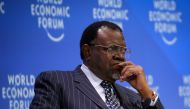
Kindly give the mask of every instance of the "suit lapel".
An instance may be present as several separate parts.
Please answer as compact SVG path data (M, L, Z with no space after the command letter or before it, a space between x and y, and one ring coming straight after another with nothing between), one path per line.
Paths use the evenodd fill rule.
M124 108L125 109L132 109L129 99L127 95L126 90L124 90L119 86L115 83L114 86L116 90L116 92L118 95L121 103Z
M75 71L74 75L74 79L75 85L80 91L95 103L101 107L105 109L108 109L105 103L101 98L92 85L85 75L80 68L77 68Z

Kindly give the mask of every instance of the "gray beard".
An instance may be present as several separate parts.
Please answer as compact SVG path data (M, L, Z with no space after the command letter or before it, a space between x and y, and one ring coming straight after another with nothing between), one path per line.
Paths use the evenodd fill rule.
M116 80L119 80L120 78L120 74L117 72L116 72L112 74L112 78Z

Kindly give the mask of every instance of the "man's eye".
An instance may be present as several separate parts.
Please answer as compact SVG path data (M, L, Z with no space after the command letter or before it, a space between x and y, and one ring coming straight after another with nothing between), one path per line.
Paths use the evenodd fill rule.
M115 51L115 48L111 46L107 48L109 49L107 50L111 51Z
M113 45L114 46L109 47L113 50L117 50L118 48L118 47Z

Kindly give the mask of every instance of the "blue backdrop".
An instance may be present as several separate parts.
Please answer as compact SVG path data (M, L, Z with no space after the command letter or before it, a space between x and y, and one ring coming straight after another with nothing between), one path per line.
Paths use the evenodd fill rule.
M158 93L166 109L190 109L190 45L190 32L188 28L190 28L190 16L189 12L190 8L190 0L104 0L77 0L79 1L67 0L0 0L0 104L2 109L28 109L30 103L33 96L34 96L33 87L36 77L40 72L48 70L73 70L77 65L82 63L79 52L79 43L81 35L85 27L91 23L98 20L108 20L116 23L123 29L126 41L132 52L129 59L135 63L144 67L149 85ZM127 83L118 83L124 86L131 88Z

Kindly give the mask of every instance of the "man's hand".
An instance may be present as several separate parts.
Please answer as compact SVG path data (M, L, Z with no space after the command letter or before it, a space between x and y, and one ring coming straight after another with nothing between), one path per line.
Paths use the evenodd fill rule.
M121 72L120 80L122 81L126 81L134 88L140 93L143 98L144 99L148 98L152 98L152 93L153 93L149 86L148 87L148 83L147 83L143 68L141 66L133 64L132 62L126 61L127 62L122 62L118 65L120 66L124 67L123 68Z

